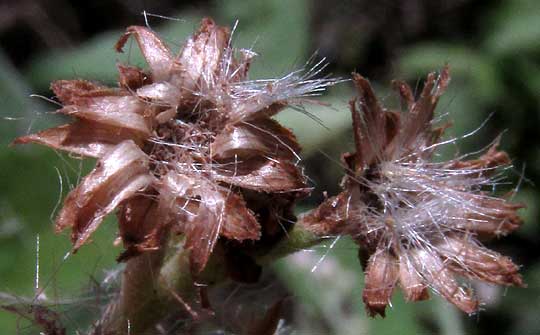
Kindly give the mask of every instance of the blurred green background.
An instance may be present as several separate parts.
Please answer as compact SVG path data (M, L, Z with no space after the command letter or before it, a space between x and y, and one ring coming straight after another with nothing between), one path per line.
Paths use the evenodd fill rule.
M10 0L0 3L0 290L0 304L9 305L33 299L36 285L45 290L41 298L51 301L72 333L85 328L107 298L102 281L117 268L114 260L120 249L112 245L116 232L113 217L101 226L92 243L77 254L63 260L70 244L66 235L56 236L52 233L53 218L62 198L93 165L91 160L82 162L43 147L10 147L9 143L17 136L62 122L61 118L51 113L56 105L32 94L48 98L52 95L47 86L52 80L82 78L115 84L117 61L145 66L135 47L125 54L115 54L113 45L126 26L146 24L142 12L170 17L147 16L148 24L162 35L173 50L178 49L204 16L213 16L220 25L232 25L239 21L234 37L237 47L251 48L260 54L253 67L252 78L276 77L302 66L313 53L329 62L328 74L345 77L355 70L371 79L384 103L393 104L396 100L388 89L391 78L405 78L414 88L427 73L450 63L453 77L450 88L439 105L438 112L454 122L448 137L459 136L475 129L491 115L485 126L473 137L460 141L455 149L461 153L481 149L502 132L502 146L514 160L514 168L508 171L508 179L520 189L515 199L528 205L521 213L525 221L524 226L510 237L488 243L491 247L510 256L523 267L522 272L529 287L522 289L475 285L476 291L486 303L484 311L472 317L460 314L451 306L437 298L417 304L405 304L400 293L396 293L386 319L367 319L361 302L362 272L357 262L355 247L343 237L330 248L331 242L280 261L272 270L276 279L288 292L292 320L280 330L284 334L540 334L540 232L538 219L540 160L540 2L532 0L475 1L471 0L346 1L336 2L322 0L212 1L127 1ZM332 103L331 107L310 104L305 108L322 120L323 127L297 111L289 110L278 117L285 125L294 129L303 147L304 164L315 188L313 196L302 204L303 209L313 207L322 197L322 191L336 194L342 171L338 163L340 154L352 145L347 104L353 93L349 82L331 89L321 100ZM1 311L0 328L2 334L36 334L24 317ZM497 190L502 193L512 190L513 185ZM325 259L312 271L323 255Z

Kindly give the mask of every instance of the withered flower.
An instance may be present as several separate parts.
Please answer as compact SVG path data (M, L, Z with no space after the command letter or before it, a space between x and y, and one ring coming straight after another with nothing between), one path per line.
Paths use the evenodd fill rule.
M415 100L412 91L405 83L395 81L394 86L399 93L404 112L389 110L380 105L368 81L357 73L352 77L360 96L351 102L356 153L343 156L347 171L343 183L344 191L338 195L328 199L316 209L302 218L301 222L310 230L320 235L349 235L360 245L360 258L365 268L365 283L363 298L368 314L383 316L395 286L399 284L407 301L418 301L428 298L428 287L465 312L472 313L478 310L479 304L471 289L461 286L456 276L495 284L523 286L522 278L518 273L518 267L510 259L482 246L478 240L507 234L520 226L521 221L516 212L523 206L493 195L488 191L500 181L500 170L511 163L506 153L497 150L497 142L478 158L470 160L467 154L445 162L435 162L431 159L438 148L453 141L442 141L441 137L446 126L437 128L433 124L434 110L450 79L448 68L444 68L439 75L429 74L419 98Z
M185 44L179 55L174 56L160 38L147 27L130 26L115 46L119 53L130 36L134 37L149 67L148 71L128 65L119 65L119 88L111 88L83 80L59 80L50 86L64 107L57 112L74 117L74 122L16 139L15 143L37 143L77 155L98 158L97 166L67 197L56 221L57 231L70 227L75 251L87 242L106 216L118 208L119 232L126 249L119 259L123 260L145 251L160 248L168 231L185 234L185 248L190 249L192 272L197 273L203 269L218 239L222 238L236 241L259 240L262 236L271 239L281 233L281 228L292 216L292 204L309 191L302 170L298 165L300 148L293 134L270 117L290 104L300 103L302 97L317 93L334 82L328 79L312 79L321 66L292 73L279 79L263 80L248 80L248 69L255 54L249 50L239 50L232 47L230 30L216 25L211 19L204 19L199 29Z

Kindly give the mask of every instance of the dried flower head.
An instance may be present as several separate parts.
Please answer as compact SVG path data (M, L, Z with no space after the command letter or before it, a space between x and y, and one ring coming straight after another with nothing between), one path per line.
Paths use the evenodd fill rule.
M251 81L247 78L250 63L255 54L249 50L238 50L232 47L230 30L216 25L211 19L204 19L199 29L185 44L179 55L174 56L154 32L144 27L130 26L115 46L120 53L129 37L134 37L149 67L148 72L130 65L118 65L120 87L112 88L84 80L59 80L50 86L64 107L57 112L74 117L75 122L16 139L15 143L37 143L78 155L98 158L97 166L67 197L56 221L57 232L70 227L75 251L87 242L106 216L118 207L120 237L126 249L119 259L124 260L145 251L160 248L170 230L186 235L185 248L189 249L192 271L196 273L202 271L219 237L240 242L263 239L267 242L279 237L283 226L294 219L291 206L309 191L302 170L298 165L300 148L293 134L271 118L289 104L300 103L300 98L317 93L334 82L328 79L313 79L321 65L277 79Z
M415 100L412 91L404 82L394 82L406 112L402 113L385 109L379 103L368 81L357 73L352 77L360 96L351 102L356 153L343 155L348 172L343 182L344 191L335 197L328 199L315 210L303 217L302 223L309 229L321 235L350 235L361 247L360 257L366 271L363 299L369 314L383 316L395 287L398 283L408 301L428 299L428 287L467 313L478 311L479 303L469 288L460 285L456 276L498 284L523 286L522 278L518 273L518 267L510 259L482 246L479 239L506 235L521 225L521 221L515 212L523 206L490 194L488 190L500 181L500 170L509 164L509 158L505 153L497 150L497 141L480 158L469 160L466 155L444 162L433 162L432 157L437 148L450 142L440 140L446 126L433 127L433 116L437 102L449 83L448 68L444 68L438 77L433 73L429 74L419 98Z

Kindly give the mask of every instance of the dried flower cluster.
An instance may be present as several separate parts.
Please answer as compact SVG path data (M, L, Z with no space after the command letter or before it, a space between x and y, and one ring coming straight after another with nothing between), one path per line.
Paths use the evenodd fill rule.
M498 171L509 164L509 158L505 153L497 150L497 142L478 159L467 160L467 155L445 162L432 162L432 157L437 148L447 143L440 140L446 126L435 128L432 123L435 108L449 81L448 68L444 68L438 77L433 72L428 76L420 96L416 102L410 87L400 81L394 83L406 112L387 110L380 105L368 81L356 73L353 78L359 97L351 102L356 153L343 155L348 174L343 181L344 191L335 197L328 199L315 210L301 218L307 228L321 235L349 235L361 246L360 257L366 271L363 298L370 316L383 315L396 285L401 287L408 302L427 299L429 287L465 312L472 313L478 310L479 303L469 288L460 285L456 276L498 284L524 286L517 267L510 259L482 246L478 240L507 234L520 226L521 221L515 212L523 206L489 194L486 190L498 183Z
M67 197L56 221L57 232L71 227L74 252L87 242L106 216L117 209L119 237L125 248L118 260L124 261L150 250L162 250L171 233L185 236L183 247L189 252L190 274L196 278L206 266L218 242L223 247L228 274L235 278L245 278L243 266L255 264L248 254L257 249L270 250L297 220L293 213L294 203L310 191L299 163L300 147L294 135L271 117L287 106L293 105L337 82L331 79L315 79L322 69L321 63L278 79L248 80L248 72L254 52L231 47L231 31L204 18L199 29L175 57L153 31L143 27L130 27L115 46L119 53L130 37L134 37L149 67L147 71L130 65L118 65L120 87L112 88L84 80L63 80L54 82L51 87L63 107L57 112L74 117L74 122L15 139L16 144L38 143L79 156L97 158L97 165ZM360 259L366 270L363 298L369 315L383 315L396 285L401 287L408 301L426 300L429 287L468 314L478 311L479 303L470 289L461 285L457 276L496 284L524 286L517 267L510 259L482 246L480 240L507 234L520 226L521 221L516 212L522 206L488 192L501 181L500 170L511 163L508 156L497 149L497 142L476 160L466 155L444 162L434 162L432 158L439 147L452 141L441 141L445 127L433 126L434 110L450 79L447 67L437 76L430 73L418 100L405 83L395 82L404 112L389 110L380 105L368 81L356 73L353 77L359 96L350 103L356 152L343 155L346 172L342 193L326 200L317 208L301 217L296 226L315 243L323 236L349 235L360 245ZM133 274L122 289L136 291L122 304L111 304L113 322L124 328L123 318L140 323L133 329L147 329L154 320L130 320L145 314L147 301L138 301L137 291L155 277ZM145 289L153 299L159 298L151 284Z
M56 81L50 86L63 106L58 112L75 118L75 122L16 139L15 143L37 143L78 155L98 158L97 166L67 197L56 221L56 230L71 228L74 251L86 243L107 214L118 208L120 237L126 249L119 259L124 260L145 251L160 248L170 230L185 235L185 248L191 250L191 265L193 273L199 273L204 267L219 237L239 242L276 239L294 218L291 207L297 199L309 192L303 172L298 165L300 148L293 134L270 117L291 103L300 102L299 98L315 94L334 82L326 79L311 79L320 69L320 64L309 70L295 72L279 79L251 81L247 78L250 62L255 54L248 50L237 50L232 47L230 30L216 25L211 19L204 19L199 29L185 44L178 56L174 56L154 32L144 27L130 26L115 46L118 52L132 35L149 66L149 73L133 66L119 65L119 88L111 88L83 80Z

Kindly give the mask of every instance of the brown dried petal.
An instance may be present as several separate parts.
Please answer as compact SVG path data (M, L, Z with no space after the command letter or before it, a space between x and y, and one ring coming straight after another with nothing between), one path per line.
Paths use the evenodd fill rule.
M422 276L427 284L443 297L463 311L469 314L476 312L478 309L478 301L474 298L471 290L461 287L456 281L452 272L448 267L438 256L432 255L429 251L417 249L411 252L412 261L418 271Z
M247 239L257 240L260 236L260 226L252 213L248 210L244 201L240 196L223 187L214 184L209 181L195 177L188 177L170 172L166 177L164 182L176 206L185 206L190 203L191 214L187 209L179 209L185 221L182 229L186 236L185 249L191 249L190 255L192 270L197 273L203 270L205 266L217 240L220 235L240 241ZM199 204L194 208L194 203Z
M415 102L414 95L410 87L407 83L401 81L395 80L391 82L394 89L394 90L398 91L399 95L400 95L401 109L404 110L410 110L412 109Z
M204 197L201 200L197 214L190 222L185 232L187 238L185 247L192 250L190 256L192 268L196 274L203 270L213 249L215 243L220 235L241 241L247 239L258 240L260 235L260 227L254 216L250 213L242 199L234 193L224 194L224 190L214 192L206 192Z
M209 195L209 199L204 200L200 199L191 199L197 195L190 193L198 185L198 180L170 171L162 180L162 187L160 190L160 206L174 214L180 219L181 230L186 236L186 240L184 248L191 250L190 256L191 272L198 273L203 270L218 239L221 228L223 218L220 214L224 211L216 212L211 212L223 204L219 201L215 201L213 191ZM214 200L209 209L205 202ZM193 202L197 202L197 206L193 206Z
M524 286L523 281L518 272L519 268L507 257L483 247L477 245L469 239L454 237L448 237L438 245L443 255L453 262L453 269L461 274L471 278L478 279L488 282L501 285L507 285Z
M459 220L456 224L458 229L459 228L474 232L481 238L486 238L495 237L508 234L521 226L523 220L517 215L517 211L525 206L523 205L510 203L504 199L496 198L486 196L484 197L475 197L470 200L474 203L474 208L479 208L474 212L465 214L466 220Z
M198 202L191 199L188 193L195 185L196 180L175 172L176 171L170 171L159 180L158 188L159 194L158 200L159 206L158 212L162 218L161 220L166 224L170 222L182 224L190 219L190 217L196 215L198 208Z
M223 222L223 218L222 214L224 210L223 203L221 197L215 193L209 193L204 200L201 200L196 215L185 225L184 232L186 236L185 248L191 250L190 255L190 262L192 273L199 273L203 270L207 263L217 241Z
M235 124L244 121L269 118L279 113L288 105L286 101L278 101L270 94L261 94L248 100L235 100L231 108L227 112L229 120L228 119L229 124Z
M368 313L372 318L378 314L384 317L385 315L385 309L389 302L398 278L398 273L399 271L396 259L386 251L378 251L370 257L366 271L365 280L365 286L363 290L363 299Z
M251 63L253 59L257 54L250 50L244 49L240 49L242 50L238 50L239 55L238 59L233 59L233 63L229 69L229 73L235 73L230 79L231 82L239 82L247 79Z
M154 207L156 207L156 201L151 196L144 194L146 195L137 195L126 201L124 203L118 212L119 228L119 232L124 242L132 242L139 243L143 241L148 232L154 225L147 220L151 212L154 212Z
M225 220L222 229L221 234L230 239L234 239L240 241L249 239L252 240L258 240L260 237L260 226L255 217L247 207L245 201L237 194L228 192L225 201L225 213L224 211Z
M204 18L199 29L186 43L177 61L181 66L181 83L176 83L178 87L188 90L194 90L202 85L208 84L218 72L220 68L223 53L229 41L229 30L224 27L217 26L211 18Z
M106 93L114 95L119 93L119 91L84 80L59 80L51 83L51 89L59 100L65 105L71 105L76 103L77 99L84 97L102 96Z
M509 156L505 152L496 150L499 144L499 139L497 139L487 152L481 156L477 159L464 161L456 161L444 167L449 169L464 170L471 170L475 172L467 175L467 176L474 177L481 175L487 175L492 174L497 168L511 163Z
M265 153L268 149L259 137L251 131L251 129L246 126L235 126L231 127L228 127L222 132L217 135L214 141L211 145L211 151L215 159L221 159L234 158L235 156L244 157Z
M446 89L450 80L449 71L449 67L447 66L442 69L440 74L437 78L435 73L430 73L427 78L423 89L419 99L414 103L409 111L403 119L400 135L397 139L400 147L406 150L411 150L420 136L423 134L428 135L431 130L431 120L433 119L434 111L437 105L439 99Z
M238 123L238 125L225 127L225 130L218 134L211 146L211 151L215 159L223 159L232 158L236 155L242 159L254 155L267 155L278 158L293 160L297 158L300 152L300 148L293 133L289 130L281 126L277 121L270 119L262 119L249 122Z
M128 130L139 134L139 137L145 138L150 136L152 131L150 122L144 114L145 110L145 105L135 97L131 96L104 96L106 97L85 98L77 99L77 105L71 105L63 108L58 112L68 115L74 116L80 119L89 120L101 124Z
M143 141L137 139L137 134L128 129L120 128L101 124L87 120L78 120L71 124L62 125L58 127L48 129L38 133L20 137L13 142L15 144L22 144L35 143L45 145L52 148L65 151L79 155L98 158L102 156L120 142L127 140L132 139L141 147Z
M116 146L112 150L102 157L93 171L85 177L78 187L71 191L64 202L64 206L57 218L55 230L60 231L68 227L73 227L72 238L75 251L82 245L97 228L107 214L111 213L122 201L129 198L149 185L153 178L149 175L148 166L148 156L132 141L124 141Z
M123 47L132 34L135 38L143 55L151 70L153 82L166 80L168 79L173 65L174 60L169 50L157 35L146 27L136 26L130 26L117 42L114 48L119 52L123 52Z
M399 271L399 284L402 289L404 296L407 301L419 301L428 299L429 295L426 284L425 284L423 279L409 259L405 256L400 256Z
M85 156L100 157L115 145L125 140L131 139L141 146L143 141L151 135L152 131L150 118L145 115L144 105L133 96L120 96L76 97L72 94L69 99L78 104L64 107L59 112L65 114L75 116L78 120L73 123L45 130L41 132L17 138L13 144L39 143L58 149Z
M119 73L119 80L118 80L120 87L129 90L135 90L146 84L149 84L149 79L142 69L135 66L126 65L122 64L117 64L117 68Z
M305 181L305 177L297 166L291 163L278 161L269 158L259 157L245 160L236 164L236 167L227 170L223 169L214 172L214 176L215 180L243 188L266 192L293 192L295 191L304 192L308 191Z
M342 192L337 196L327 199L314 210L300 217L299 221L303 225L307 227L307 229L321 236L341 234L342 233L347 222L348 215L347 214L347 205L351 204L349 192Z
M169 213L163 210L159 207L160 203L155 200L156 194L152 192L151 194L137 195L125 201L118 213L119 229L120 236L126 249L117 259L118 262L124 261L141 253L150 250L155 250L161 247L163 240L163 236L169 226L168 221Z
M378 100L372 89L368 80L359 74L353 73L353 80L358 90L359 98L350 102L353 121L353 126L356 149L356 161L357 167L366 166L372 163L382 152L386 141L385 122L385 112L378 102ZM357 102L363 112L361 115L357 108Z
M149 100L153 103L163 107L168 107L170 106L175 107L179 104L182 97L181 92L177 87L167 82L160 82L147 85L140 88L136 91L137 96L143 99Z

